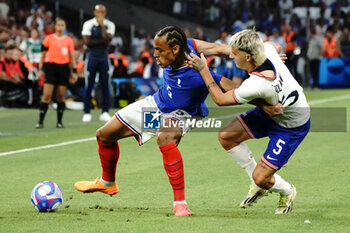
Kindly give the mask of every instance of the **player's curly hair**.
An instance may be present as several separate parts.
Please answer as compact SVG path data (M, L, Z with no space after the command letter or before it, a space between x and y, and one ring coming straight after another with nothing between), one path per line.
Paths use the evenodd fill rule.
M190 49L188 48L186 35L185 34L182 29L176 26L170 25L171 26L167 26L160 30L156 33L156 37L159 37L166 36L166 39L168 44L171 48L175 45L179 45L180 47L180 52L185 53L185 52L190 53Z
M246 29L235 34L231 37L229 44L232 47L234 47L251 55L252 56L256 66L260 66L266 59L266 57L263 40L261 38L254 28L252 29Z

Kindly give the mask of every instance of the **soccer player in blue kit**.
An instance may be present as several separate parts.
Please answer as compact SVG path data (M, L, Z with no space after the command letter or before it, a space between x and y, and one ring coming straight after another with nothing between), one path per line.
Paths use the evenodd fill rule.
M175 26L167 26L159 31L155 36L154 41L154 55L158 65L164 69L164 84L153 96L149 96L143 99L129 105L115 113L114 117L102 127L97 130L96 135L98 146L98 150L102 167L102 178L98 178L94 181L82 181L75 183L75 187L78 191L86 193L98 191L111 195L118 193L118 187L115 180L116 168L120 153L119 150L118 140L126 137L133 136L137 139L140 146L155 136L161 153L163 158L164 166L174 193L174 212L175 216L190 216L191 214L185 199L184 171L183 166L182 156L177 146L182 136L190 130L187 126L182 127L180 124L167 124L170 122L184 121L192 117L204 117L208 115L208 110L204 102L208 94L207 88L200 74L186 65L185 57L185 53L203 53L208 56L213 55L228 57L230 50L228 46L191 39L187 39L183 31L179 28ZM162 114L163 119L166 124L171 126L171 129L162 127L156 131L149 131L143 130L143 109L152 108L157 110L157 113ZM216 83L224 90L230 90L234 88L233 82L210 71Z
M218 137L222 146L250 176L252 184L247 196L240 206L244 208L251 205L269 192L275 192L280 194L280 199L275 214L285 214L291 212L296 194L296 188L281 177L276 172L286 164L293 153L308 133L310 126L310 109L302 88L296 81L282 61L279 56L280 46L272 43L264 43L254 29L247 29L235 34L230 41L231 52L230 56L235 62L238 67L247 71L250 77L243 82L238 88L223 93L211 76L207 67L205 58L202 53L200 58L194 54L187 57L189 66L200 72L206 84L215 103L221 106L242 104L257 99L261 99L272 105L280 103L284 106L284 113L278 116L270 117L259 106L240 115L234 120L220 130ZM266 150L257 165L244 141L254 138L262 138L268 136L270 140Z

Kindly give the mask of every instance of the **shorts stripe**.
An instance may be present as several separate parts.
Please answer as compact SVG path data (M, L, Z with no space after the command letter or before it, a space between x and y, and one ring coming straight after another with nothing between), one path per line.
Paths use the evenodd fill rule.
M237 117L237 118L240 123L247 133L251 138L255 138L254 134L252 132L246 124L240 115L238 116Z
M263 156L261 157L261 161L271 168L275 170L278 170L278 166L275 165L270 162Z
M139 145L142 145L142 135L138 132L131 126L121 118L121 116L117 113L115 113L115 116L120 122L122 124L135 134L138 136L138 141Z

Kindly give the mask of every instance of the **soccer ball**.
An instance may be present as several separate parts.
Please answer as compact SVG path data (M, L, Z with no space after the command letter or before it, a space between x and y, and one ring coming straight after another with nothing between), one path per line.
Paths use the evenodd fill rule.
M41 182L34 187L31 193L31 201L35 209L36 209L40 212L51 212L55 211L62 205L63 199L63 194L61 190L57 184L53 182L49 181L43 181L45 182Z

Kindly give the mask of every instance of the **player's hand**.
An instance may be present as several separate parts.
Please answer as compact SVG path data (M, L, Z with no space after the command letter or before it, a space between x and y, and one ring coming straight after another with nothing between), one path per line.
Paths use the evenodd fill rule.
M38 80L42 80L43 78L43 76L44 74L42 70L39 70L37 74L38 78Z
M280 54L279 55L283 63L285 63L287 59L288 59L286 54L282 53Z
M284 112L284 108L282 104L280 103L277 104L272 106L262 106L262 109L271 117L282 115Z
M71 73L70 80L69 78L69 83L73 84L78 80L78 76L77 73Z
M198 71L199 72L203 70L203 69L207 67L207 63L206 58L205 58L203 53L200 54L201 57L200 58L196 55L194 53L190 53L190 55L186 54L187 63L189 67Z
M98 24L98 25L102 27L103 25L104 17L102 16L98 16L97 15L96 20Z

